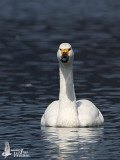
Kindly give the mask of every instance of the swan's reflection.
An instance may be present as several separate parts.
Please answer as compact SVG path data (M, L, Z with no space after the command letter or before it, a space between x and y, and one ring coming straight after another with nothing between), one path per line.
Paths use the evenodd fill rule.
M55 145L59 153L57 153L61 159L66 157L68 158L72 157L71 159L77 156L78 154L82 159L83 155L85 159L86 157L86 153L90 153L89 152L92 148L96 149L94 148L98 147L98 142L102 140L103 134L103 128L58 128L46 127L42 127L41 129L44 135L44 140L51 142L51 145Z

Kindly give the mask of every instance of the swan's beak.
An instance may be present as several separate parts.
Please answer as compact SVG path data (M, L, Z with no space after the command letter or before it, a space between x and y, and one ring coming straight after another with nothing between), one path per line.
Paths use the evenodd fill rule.
M69 49L61 49L61 60L63 63L67 63L67 62L69 59Z

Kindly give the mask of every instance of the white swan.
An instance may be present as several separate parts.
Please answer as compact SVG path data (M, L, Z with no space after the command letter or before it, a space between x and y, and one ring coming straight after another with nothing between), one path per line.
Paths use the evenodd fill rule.
M73 78L72 64L74 57L74 53L70 44L68 43L62 43L59 47L57 54L57 57L59 62L60 78L60 87L59 100L57 100L51 103L47 108L41 119L41 125L43 126L62 127L83 127L98 126L103 125L104 121L104 119L101 113L97 107L91 102L87 100L80 100L76 101L75 93L74 89Z

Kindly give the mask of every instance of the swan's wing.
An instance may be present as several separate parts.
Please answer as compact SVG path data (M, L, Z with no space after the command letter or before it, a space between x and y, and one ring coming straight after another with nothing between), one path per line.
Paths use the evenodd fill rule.
M59 105L59 101L57 100L53 102L47 107L47 108L44 113L41 119L41 125L44 126L56 126L57 119L58 115Z
M8 142L5 142L5 153L10 153L10 147Z
M77 100L78 113L78 117L80 121L80 125L83 126L98 126L103 124L104 120L104 119L101 113L97 107L90 101L86 100L79 100L78 102Z

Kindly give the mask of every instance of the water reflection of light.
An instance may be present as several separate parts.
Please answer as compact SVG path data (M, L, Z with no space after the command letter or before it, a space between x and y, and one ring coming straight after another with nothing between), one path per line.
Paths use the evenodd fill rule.
M55 145L58 149L58 154L60 158L72 157L73 158L77 156L75 155L81 155L80 159L81 158L85 158L89 156L89 152L93 152L97 146L98 145L97 143L101 141L103 136L103 128L62 128L42 127L41 130L43 131L44 135L44 140L49 142L52 144L50 145Z

